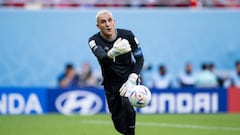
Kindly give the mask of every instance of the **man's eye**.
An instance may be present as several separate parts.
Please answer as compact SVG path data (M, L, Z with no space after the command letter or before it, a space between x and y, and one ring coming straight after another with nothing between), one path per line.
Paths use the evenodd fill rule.
M102 24L107 22L105 21L101 21Z

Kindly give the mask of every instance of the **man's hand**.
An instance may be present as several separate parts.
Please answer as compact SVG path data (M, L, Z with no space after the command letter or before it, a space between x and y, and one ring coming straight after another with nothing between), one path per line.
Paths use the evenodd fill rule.
M108 51L107 55L111 58L115 58L117 56L127 53L131 51L131 48L129 43L128 40L124 39L118 38L114 43L112 48Z
M130 90L137 84L138 75L135 73L131 73L128 78L128 79L121 87L119 91L120 92L120 96L128 97L129 95Z

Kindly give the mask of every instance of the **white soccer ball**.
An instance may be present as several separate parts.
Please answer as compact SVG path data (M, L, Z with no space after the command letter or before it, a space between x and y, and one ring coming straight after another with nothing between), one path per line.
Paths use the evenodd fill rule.
M131 104L136 107L138 108L142 108L144 107L150 102L151 98L151 93L150 91L146 86L142 85L138 85L134 86L132 90L130 92L128 97Z

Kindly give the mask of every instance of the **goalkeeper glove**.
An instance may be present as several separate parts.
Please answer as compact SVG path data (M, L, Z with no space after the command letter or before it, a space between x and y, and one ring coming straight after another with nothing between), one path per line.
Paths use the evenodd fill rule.
M135 73L131 73L128 78L128 79L121 87L119 91L120 92L120 96L128 97L129 95L130 90L134 88L133 87L137 84L138 75Z
M131 48L129 43L128 40L124 39L118 38L114 43L112 48L108 51L107 55L111 58L113 59L117 56L127 53L131 51Z

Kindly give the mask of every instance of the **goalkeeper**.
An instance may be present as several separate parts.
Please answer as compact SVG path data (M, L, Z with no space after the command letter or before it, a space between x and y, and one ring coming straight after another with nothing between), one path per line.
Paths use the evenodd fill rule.
M128 99L129 90L138 83L139 74L142 68L144 60L142 52L138 42L136 38L132 32L128 30L115 28L115 21L111 12L107 10L100 10L96 16L97 23L97 27L100 31L89 38L89 45L92 51L96 57L101 67L103 78L103 83L102 83L104 87L108 105L111 114L112 120L117 131L125 135L135 135L135 125L136 115L135 111L133 107L130 103Z

